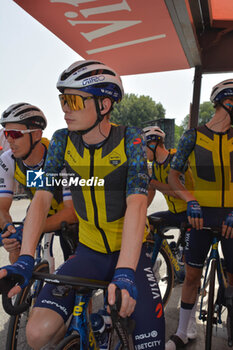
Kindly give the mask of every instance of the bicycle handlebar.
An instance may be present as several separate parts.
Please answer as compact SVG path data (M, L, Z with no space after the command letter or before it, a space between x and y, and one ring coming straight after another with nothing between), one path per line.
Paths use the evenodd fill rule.
M87 294L94 290L101 289L106 290L109 284L109 282L91 279L82 278L69 276L52 274L43 272L35 272L34 270L31 281L36 280L40 280L48 283L71 286L73 288L80 294ZM130 319L129 317L124 318L120 317L118 313L120 309L121 305L121 291L117 286L116 291L116 300L114 305L109 305L110 309L113 326L115 328L122 345L122 349L128 350L130 347L128 336L129 333L130 335L133 331L135 326L135 321ZM12 299L7 297L7 294L12 287L17 283L21 283L20 276L16 275L10 275L0 280L0 292L2 295L2 301L3 307L6 313L14 316L26 311L30 305L26 303L24 303L17 305L12 305Z
M114 305L109 305L110 309L111 317L113 325L116 331L122 345L122 349L127 350L131 349L130 348L128 334L132 334L134 330L135 326L135 320L133 320L128 317L124 318L120 317L118 313L120 309L121 303L121 292L119 288L117 286L115 294L116 296L116 300Z
M220 236L221 236L222 229L223 228L214 226L210 227L211 226L205 227L205 226L201 229L212 232L214 234L212 235L218 238Z
M110 282L88 279L83 278L61 275L51 274L44 272L33 272L32 279L30 280L39 280L54 284L65 285L71 286L73 288L80 294L86 294L94 290L101 289L106 290ZM18 275L13 274L0 280L0 294L2 294L2 298L3 306L5 312L11 315L17 315L27 310L29 304L12 305L12 300L7 295L10 289L14 287L17 283L22 284L22 277Z
M174 235L165 235L165 232L171 229L180 229L182 236L188 230L186 229L192 228L192 225L187 222L182 222L180 226L171 225L167 225L166 221L164 218L153 216L148 216L149 223L153 226L154 229L157 229L157 234L160 235L161 238L166 239L173 239L174 237Z
M2 304L4 309L7 314L12 315L17 315L27 310L29 306L28 304L24 303L17 305L17 306L12 304L12 299L7 296L8 293L10 289L14 287L17 283L20 284L24 281L22 281L23 277L15 274L13 275L7 276L4 278L0 280L0 292L2 295Z
M181 230L181 233L187 231L187 229L191 229L192 227L192 225L187 222L182 222L180 226L174 226L168 225L166 224L166 220L163 218L154 216L150 215L152 216L148 216L149 223L152 225L153 225L154 229L156 228L159 235L165 238L170 238L170 236L168 235L164 235L164 231L165 232L171 229L177 229L177 228ZM213 234L219 236L217 235L221 234L222 228L217 226L204 226L202 229L204 230L211 231Z
M108 286L110 282L103 281L91 279L75 277L63 275L56 274L52 274L40 272L33 272L32 279L36 280L40 280L44 281L48 283L64 285L68 285L75 289L76 290L81 294L86 294L82 292L82 288L87 288L90 290L103 289L107 289Z

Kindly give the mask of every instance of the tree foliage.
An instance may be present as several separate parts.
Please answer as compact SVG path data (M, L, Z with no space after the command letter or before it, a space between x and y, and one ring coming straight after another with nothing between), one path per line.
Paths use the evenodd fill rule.
M174 140L174 148L177 148L179 141L184 131L184 128L181 126L179 126L175 124Z
M202 125L208 122L212 117L215 112L215 110L212 103L207 101L208 102L202 102L204 103L200 104L199 112L198 125ZM183 128L183 132L184 131L188 129L189 117L189 115L187 115L184 119L181 124L181 127Z
M145 122L160 118L165 118L165 110L161 103L157 103L153 101L151 97L142 95L143 96L138 96L134 94L126 94L122 100L119 104L115 104L113 111L111 113L111 121L119 124L131 126L137 126L142 128L145 126Z

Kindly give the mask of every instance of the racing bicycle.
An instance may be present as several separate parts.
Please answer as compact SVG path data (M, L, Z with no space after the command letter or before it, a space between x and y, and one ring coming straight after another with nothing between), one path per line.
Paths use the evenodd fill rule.
M17 314L27 310L31 307L30 301L31 297L31 293L29 293L29 301L27 297L32 285L37 281L41 288L44 282L56 284L56 286L53 291L57 297L59 292L61 299L71 288L75 289L75 304L73 310L73 314L69 324L65 338L56 346L55 350L84 349L82 350L93 349L103 349L99 344L98 334L94 333L91 320L92 314L89 314L88 305L94 291L101 289L105 292L108 286L108 282L61 275L48 273L49 269L48 263L45 261L35 267L30 285L25 288L19 301L12 306L11 300L7 297L7 293L11 287L15 284L16 276L10 276L0 281L0 290L3 294L3 305L6 312L12 314ZM116 299L116 304L110 307L111 315L111 323L106 330L108 339L108 343L106 349L121 349L130 350L134 349L132 334L135 325L133 320L126 318L122 318L117 314L121 304L120 296L121 292L117 288ZM24 344L21 349L28 349L28 345ZM63 286L63 288L58 288L58 286Z
M183 283L185 276L185 270L183 258L183 250L185 246L185 233L191 226L190 224L183 222L179 228L180 232L177 242L173 240L169 245L168 239L174 239L174 235L165 235L165 232L171 229L178 228L173 226L168 226L163 218L160 218L153 215L148 216L149 223L153 228L148 236L146 243L148 255L151 257L153 266L153 271L158 282L164 307L167 303L171 294L172 289L176 283Z
M213 235L213 239L211 249L206 262L206 267L202 289L207 291L207 283L209 284L208 291L208 301L207 305L204 305L204 300L205 294L202 294L200 304L200 310L199 319L206 323L205 350L210 350L212 347L212 338L214 325L217 333L217 326L226 322L227 329L228 343L229 348L233 346L233 286L228 286L226 273L224 264L224 260L220 257L218 249L219 243L221 236L221 228L215 227L203 227L203 230L210 231Z
M8 328L6 346L6 350L23 350L30 349L26 343L26 337L25 332L26 326L30 312L34 305L37 297L43 285L43 281L32 280L28 286L18 294L16 298L14 298L14 305L21 305L25 303L30 306L26 309L22 308L22 312L18 313L14 313L14 307L12 307L12 311L7 312L11 315ZM55 232L51 232L49 233L44 233L41 238L36 248L35 259L36 272L48 272L53 273L55 270L55 259L53 253L53 245ZM70 247L71 252L74 252L75 248L74 241L70 239L69 230L69 226L65 221L61 225L61 233ZM16 229L16 233L11 235L9 238L15 238L21 242L22 240L22 236L20 228L23 224L23 222L13 222L13 224ZM0 233L0 245L2 245L2 238ZM5 301L3 299L3 307Z

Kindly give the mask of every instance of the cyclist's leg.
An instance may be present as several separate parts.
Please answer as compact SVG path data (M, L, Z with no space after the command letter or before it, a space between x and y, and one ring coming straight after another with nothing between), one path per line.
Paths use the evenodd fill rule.
M136 322L136 327L134 333L134 341L135 349L155 348L159 350L164 350L165 344L165 324L163 308L159 288L152 271L151 261L150 258L146 257L146 252L144 246L142 249L141 255L136 272L136 282L138 290L138 297L135 310L132 316Z
M203 265L208 252L211 240L211 235L207 232L199 231L193 229L186 233L186 242L185 253L186 269L185 280L182 289L182 294L180 311L179 318L179 323L177 331L174 336L172 336L172 342L176 343L181 341L184 343L188 343L187 332L188 324L192 313L192 309L194 308L200 283L201 274ZM174 348L174 345L169 345L170 341L167 345L166 349Z
M26 330L27 338L29 344L32 348L36 350L41 348L45 345L49 343L51 339L56 340L59 335L62 336L65 330L65 323L71 314L74 302L74 293L72 290L65 298L54 297L52 292L57 286L50 284L46 284L37 298L35 306L30 316L27 326ZM69 272L75 269L71 267L76 263L71 259L64 264L56 271L60 274L68 274L73 275Z
M27 333L28 341L33 348L37 349L37 344L40 344L41 347L45 345L61 331L63 325L65 324L73 310L74 300L74 292L71 290L66 297L61 298L53 296L52 291L55 287L55 285L47 284L43 289L37 299L35 307L32 313L27 326ZM113 275L119 253L114 253L109 255L96 252L80 244L79 244L75 255L66 261L57 271L59 274L110 281ZM58 318L55 323L54 318Z
M52 338L55 345L57 339L58 340L61 339L65 334L65 330L66 332L64 321L62 317L56 312L52 310L45 308L41 308L35 307L32 312L29 319L26 329L26 335L28 344L35 350L38 350L50 342Z

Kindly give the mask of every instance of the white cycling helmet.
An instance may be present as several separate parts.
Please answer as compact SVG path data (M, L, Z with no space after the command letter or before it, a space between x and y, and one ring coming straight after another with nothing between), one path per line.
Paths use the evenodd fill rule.
M212 103L216 103L221 101L223 99L229 97L233 97L233 79L227 79L229 80L225 80L219 83L212 88L212 91L210 96L210 100Z
M27 103L18 103L10 106L2 113L0 121L0 123L4 128L6 123L17 123L26 125L28 127L32 126L38 128L42 129L42 130L46 128L47 124L47 120L44 114L38 107L31 105Z
M166 135L165 134L158 126L147 126L149 127L145 127L143 130L146 136L146 141L147 143L151 141L157 141L161 140L164 141Z
M60 76L57 83L57 87L59 91L63 92L65 88L77 89L91 94L98 97L105 96L112 98L115 102L119 102L122 98L124 94L122 83L120 76L111 68L100 62L92 60L85 60L81 61L78 61L74 63L65 70Z

